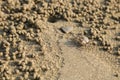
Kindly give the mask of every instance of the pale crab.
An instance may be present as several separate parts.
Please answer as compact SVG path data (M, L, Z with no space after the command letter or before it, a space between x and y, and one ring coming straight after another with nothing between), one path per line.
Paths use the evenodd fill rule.
M89 38L83 35L80 35L76 37L76 41L82 46L85 45L90 42Z

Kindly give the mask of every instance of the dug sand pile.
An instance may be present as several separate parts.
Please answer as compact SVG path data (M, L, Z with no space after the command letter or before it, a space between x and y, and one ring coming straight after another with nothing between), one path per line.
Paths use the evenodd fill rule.
M120 50L120 0L13 0L0 0L0 80L60 80L97 80L108 80L112 79L115 80L119 80L119 72ZM81 60L77 68L72 65L69 69L69 64L77 64L77 60ZM74 71L72 75L67 73L67 69ZM86 57L88 62L81 57L84 52ZM90 75L85 72L86 68L90 74L93 76L89 79ZM83 64L85 67L80 69L81 73L79 74L79 69ZM88 63L95 65L88 68ZM106 75L99 72L106 70ZM96 65L104 65L100 62L103 62L105 66L100 66L100 68ZM75 76L73 74L77 74L77 77L68 77L71 76ZM98 70L98 74L96 71L89 71L90 70ZM78 73L73 70L77 69ZM87 74L89 77L85 78ZM82 76L80 79L79 75ZM67 49L66 47L67 44Z

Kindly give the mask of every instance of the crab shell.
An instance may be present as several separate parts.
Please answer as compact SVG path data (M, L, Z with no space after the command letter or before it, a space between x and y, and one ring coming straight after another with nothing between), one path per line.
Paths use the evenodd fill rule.
M82 37L79 37L79 43L82 45L84 45L88 43L89 41L88 37L84 36L80 36Z

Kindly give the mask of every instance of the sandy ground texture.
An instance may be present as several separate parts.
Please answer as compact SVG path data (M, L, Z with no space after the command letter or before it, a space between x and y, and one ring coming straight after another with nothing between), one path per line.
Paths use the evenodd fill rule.
M13 0L0 0L0 80L120 80L120 0Z

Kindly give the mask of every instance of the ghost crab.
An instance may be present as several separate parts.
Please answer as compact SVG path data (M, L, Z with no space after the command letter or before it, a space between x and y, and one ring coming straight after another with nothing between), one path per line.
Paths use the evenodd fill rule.
M79 34L73 39L81 46L83 46L89 43L90 42L89 38L83 35L79 35Z

